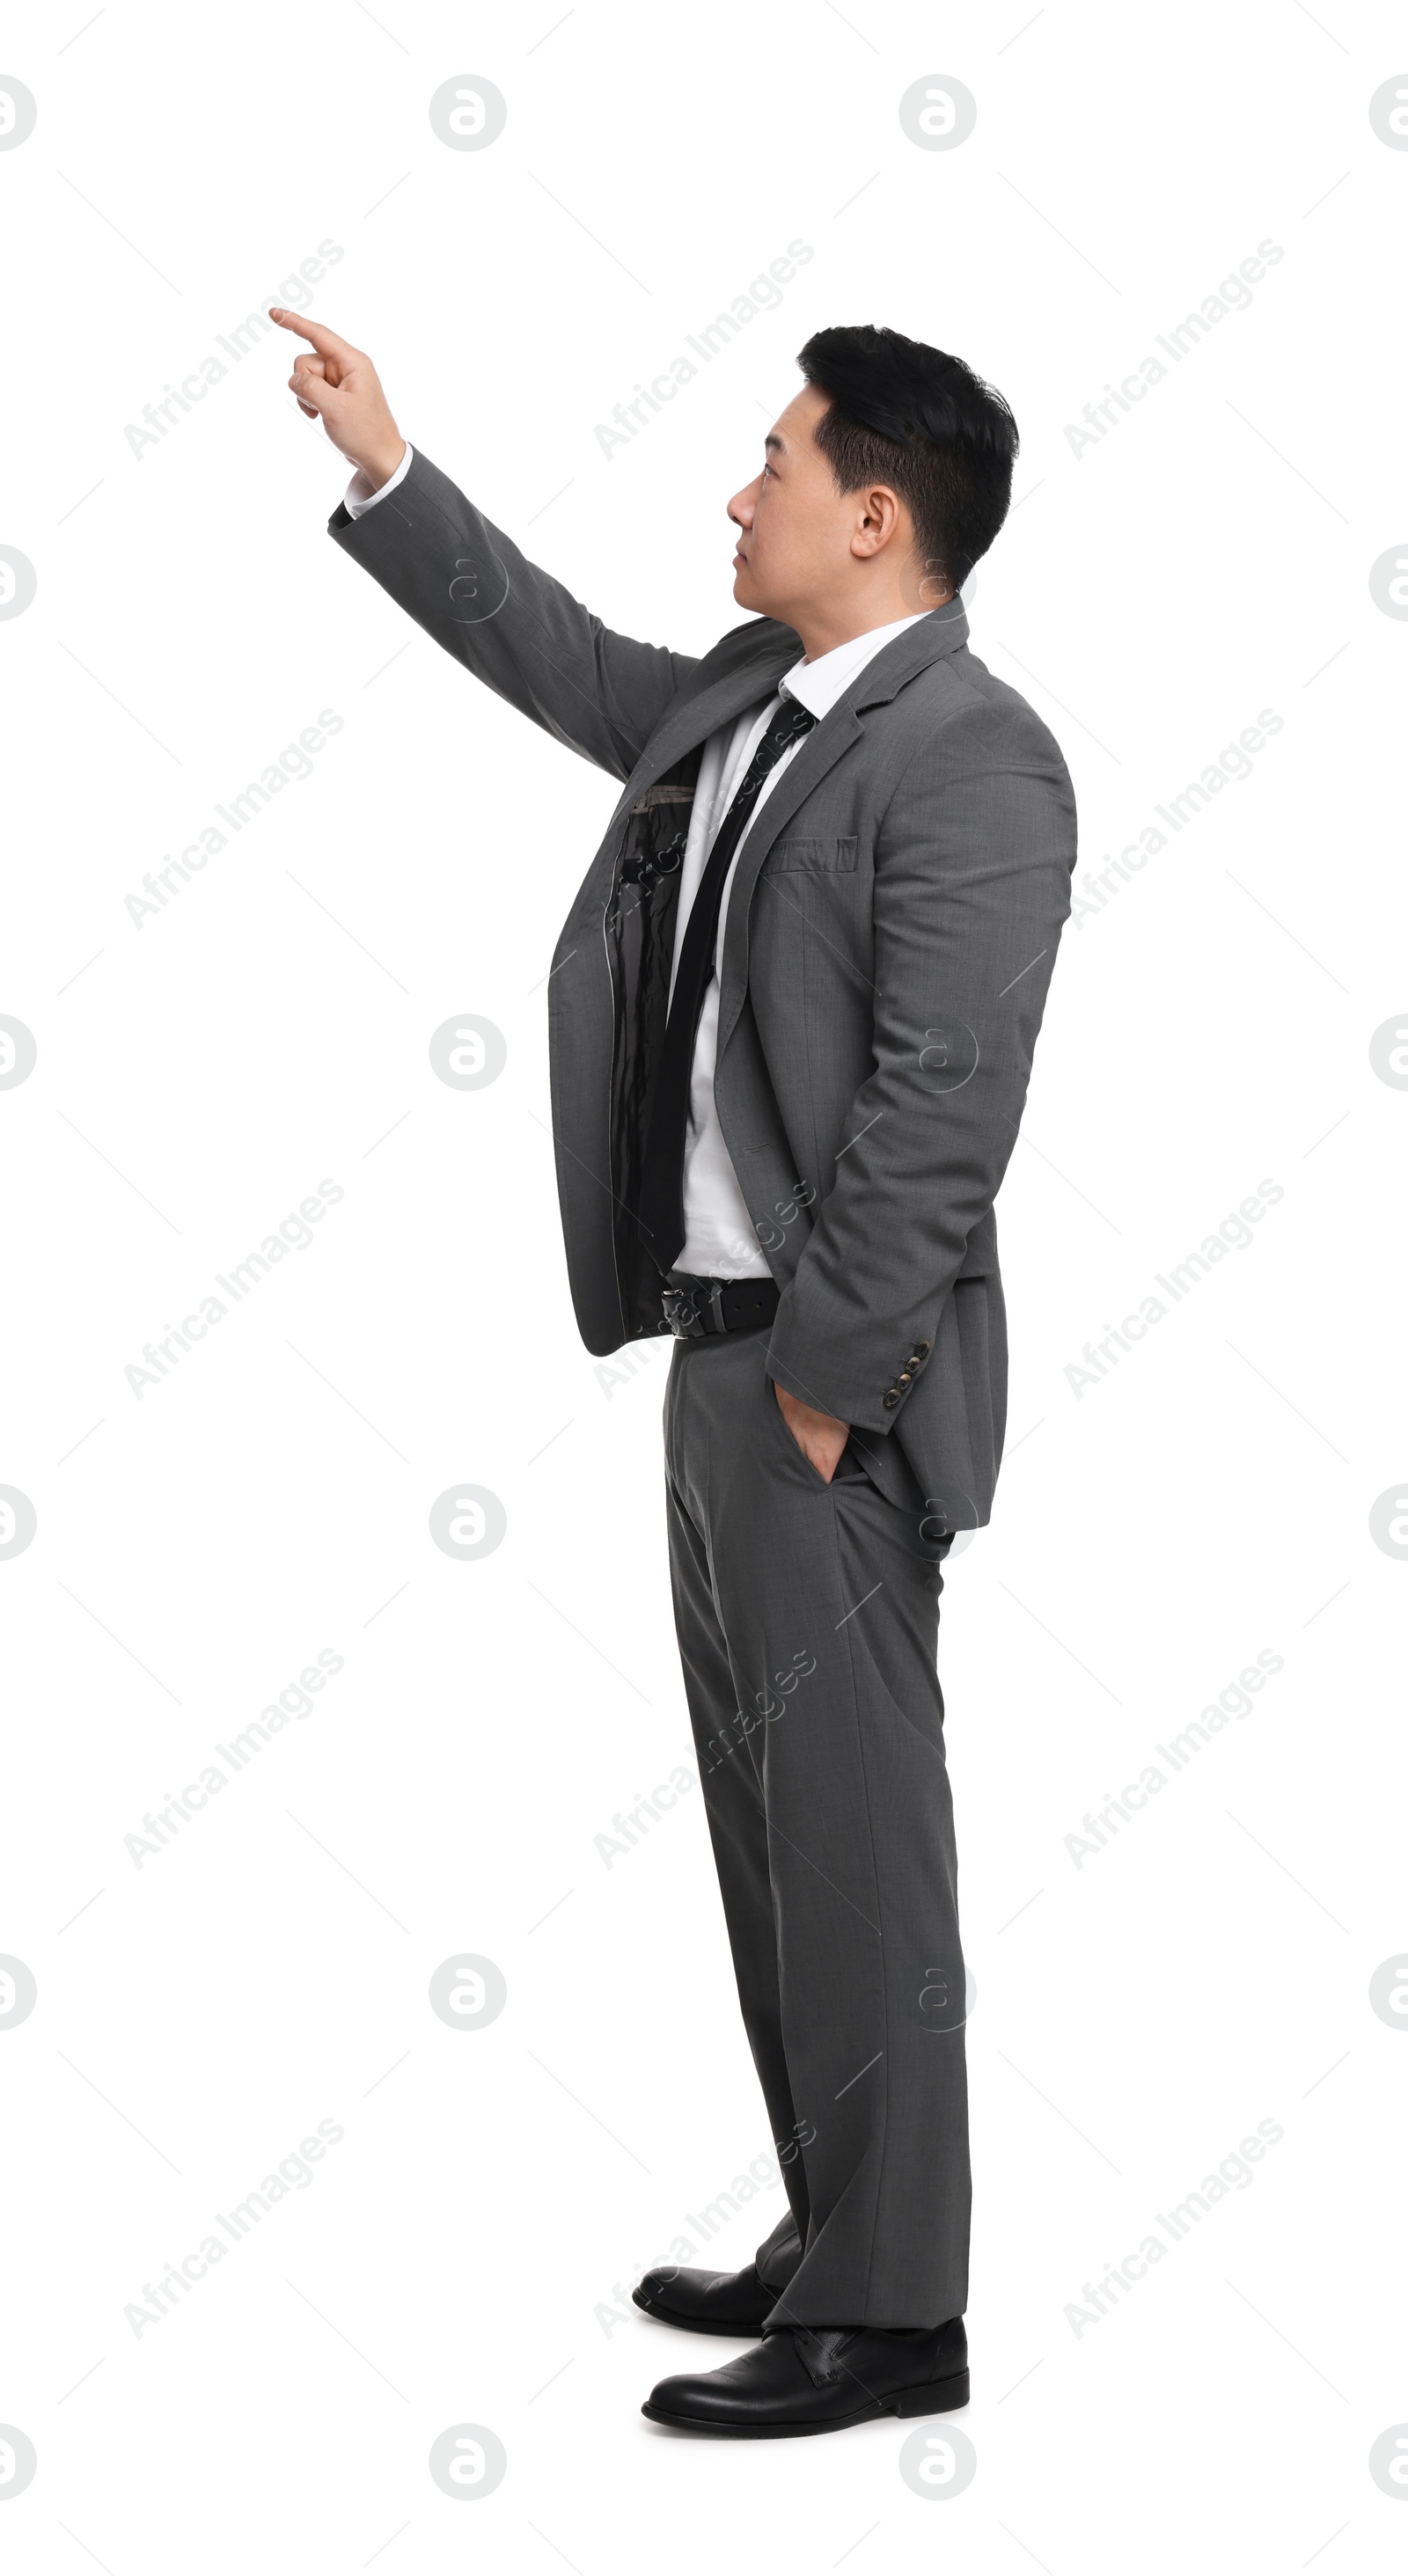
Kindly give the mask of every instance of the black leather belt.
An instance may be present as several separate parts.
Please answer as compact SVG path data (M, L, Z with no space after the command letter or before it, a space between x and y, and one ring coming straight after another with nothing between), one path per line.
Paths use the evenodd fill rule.
M780 1289L771 1277L724 1280L680 1274L676 1282L662 1291L662 1309L671 1333L677 1338L695 1338L754 1329L771 1322L780 1304Z

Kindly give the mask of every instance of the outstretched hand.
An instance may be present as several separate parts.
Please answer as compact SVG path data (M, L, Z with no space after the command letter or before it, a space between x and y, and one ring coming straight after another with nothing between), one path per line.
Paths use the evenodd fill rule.
M270 308L271 321L311 342L311 353L299 352L289 383L306 417L322 419L330 441L378 489L400 464L406 444L397 428L372 360L336 334L301 314L275 306Z

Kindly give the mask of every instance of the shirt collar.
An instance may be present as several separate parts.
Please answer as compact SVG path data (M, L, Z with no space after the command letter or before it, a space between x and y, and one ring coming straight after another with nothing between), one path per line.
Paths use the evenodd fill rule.
M867 631L810 661L802 659L787 672L779 684L781 696L797 700L819 720L825 716L878 652L900 634L931 612L925 610Z

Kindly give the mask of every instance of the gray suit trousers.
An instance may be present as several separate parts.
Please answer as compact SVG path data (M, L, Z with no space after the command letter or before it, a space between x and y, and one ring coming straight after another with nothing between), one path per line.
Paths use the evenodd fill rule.
M789 1433L765 1368L766 1332L676 1342L665 1401L666 1478L672 1581L683 1671L742 2010L788 2192L789 2214L758 2251L759 2272L778 2295L771 2322L821 2326L930 2327L965 2310L970 2196L964 2039L964 1973L958 1930L955 1849L936 1652L941 1563L952 1540L924 1518L923 1496L896 1501L865 1467L865 1435L854 1435L829 1486Z

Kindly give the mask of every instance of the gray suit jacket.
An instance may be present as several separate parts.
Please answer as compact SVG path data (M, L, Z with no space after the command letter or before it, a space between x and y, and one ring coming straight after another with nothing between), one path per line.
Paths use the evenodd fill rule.
M988 1520L1006 1418L1006 1339L993 1203L1015 1141L1076 858L1074 791L1056 741L1031 708L968 651L966 614L956 600L891 641L801 745L748 829L729 896L714 1095L731 1160L781 1296L765 1359L770 1376L801 1399L849 1423L877 1481L899 1501L919 1492L953 1528ZM594 1354L664 1330L658 1280L630 1220L665 1016L683 838L703 744L713 729L766 700L801 649L792 629L762 618L731 631L701 660L614 634L515 547L419 452L398 491L354 522L339 508L329 532L444 647L511 704L623 783L615 812L562 929L548 986L553 1112L561 1215L578 1328Z

